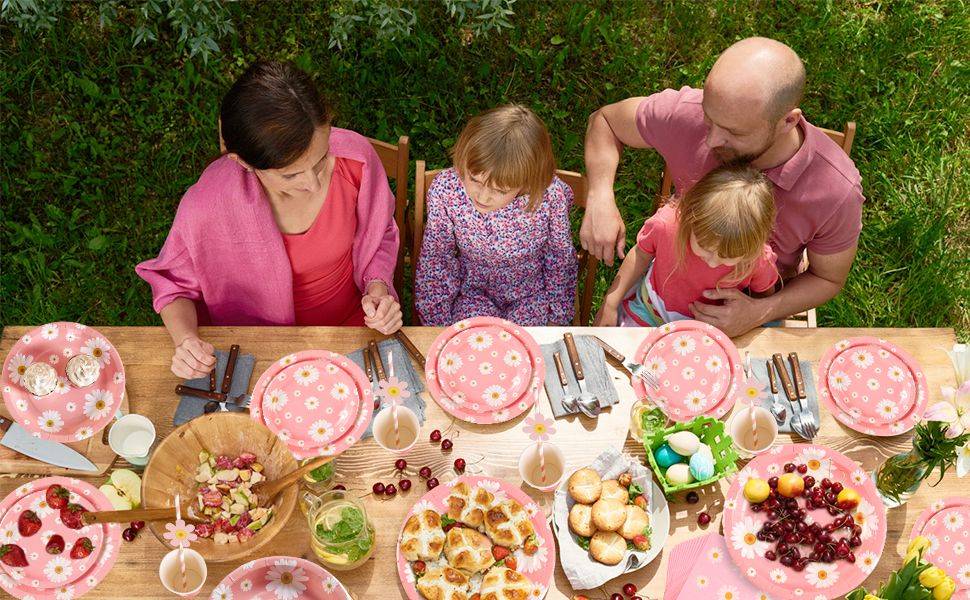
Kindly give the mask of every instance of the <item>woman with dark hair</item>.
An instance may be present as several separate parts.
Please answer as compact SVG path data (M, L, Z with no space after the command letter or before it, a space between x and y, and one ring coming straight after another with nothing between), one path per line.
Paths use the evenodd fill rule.
M183 379L205 376L215 365L212 345L198 338L198 325L365 325L387 335L402 326L402 311L392 283L400 236L394 220L394 202L383 166L368 140L355 132L331 126L332 113L308 74L289 63L257 62L238 79L223 99L220 116L220 144L224 155L210 164L181 200L171 229L158 257L139 264L135 270L152 288L154 309L159 313L176 346L171 370Z

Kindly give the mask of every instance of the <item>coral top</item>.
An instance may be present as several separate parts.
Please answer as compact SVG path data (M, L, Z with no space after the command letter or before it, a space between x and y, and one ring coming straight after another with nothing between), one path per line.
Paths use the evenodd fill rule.
M361 304L361 294L353 279L352 247L357 228L356 210L362 171L361 163L337 157L326 198L309 230L299 234L283 234L283 242L290 261L293 278L293 296L296 325L364 325L364 314Z

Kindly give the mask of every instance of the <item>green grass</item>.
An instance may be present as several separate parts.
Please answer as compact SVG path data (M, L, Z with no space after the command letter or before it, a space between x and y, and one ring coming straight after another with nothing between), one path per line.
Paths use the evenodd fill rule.
M133 49L125 29L99 29L94 7L77 3L45 37L26 36L3 23L0 66L1 322L7 324L69 319L98 324L157 324L147 285L134 275L134 264L158 253L180 196L216 153L216 116L221 96L247 64L258 57L292 59L315 74L338 108L338 124L381 139L410 135L413 155L436 167L447 165L447 149L469 115L503 102L520 101L533 106L550 126L562 167L581 171L586 116L604 103L680 85L700 85L719 51L737 39L756 34L773 36L793 46L806 62L810 81L803 109L812 122L835 129L854 119L860 127L853 150L867 196L859 255L844 292L819 310L820 323L829 326L955 326L963 338L970 332L970 176L970 151L966 123L968 88L967 7L962 1L743 4L724 0L716 2L518 2L513 30L464 43L436 2L419 4L419 24L412 37L393 46L382 46L368 36L356 39L342 52L327 50L328 10L316 4L232 4L238 34L208 66L179 57L171 40ZM651 151L628 152L616 187L632 239L650 210L659 182L660 158ZM601 293L612 274L603 269L598 287Z

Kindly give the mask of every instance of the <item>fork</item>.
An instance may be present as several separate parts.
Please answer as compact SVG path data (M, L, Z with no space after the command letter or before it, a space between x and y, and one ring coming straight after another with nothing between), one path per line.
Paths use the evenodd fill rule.
M788 359L792 367L795 388L800 408L802 405L802 400L807 398L807 394L805 389L804 380L801 370L800 363L797 353L793 352L788 354ZM814 432L813 436L818 433L819 426L815 419L814 413L810 410L805 409L803 415Z
M602 348L609 358L623 366L633 377L641 380L649 387L655 390L660 390L660 385L659 381L654 374L641 364L628 359L614 348L597 336L593 336L594 341Z

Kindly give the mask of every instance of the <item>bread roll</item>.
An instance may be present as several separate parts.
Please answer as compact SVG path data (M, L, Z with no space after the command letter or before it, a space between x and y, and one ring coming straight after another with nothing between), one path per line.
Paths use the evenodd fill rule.
M416 588L425 600L467 600L469 593L469 578L460 571L449 567L438 567L429 569L424 576L417 581Z
M571 497L577 502L585 504L591 504L597 501L601 495L602 482L598 473L590 468L584 468L577 471L570 476L567 489Z
M505 567L497 566L489 570L482 579L480 594L480 600L533 600L537 592L536 587L529 579L520 573Z
M626 505L625 509L626 513L626 517L624 522L618 533L626 540L632 541L635 536L642 534L645 528L650 525L650 517L644 510L634 505Z
M623 559L626 553L626 542L621 536L614 532L599 531L592 536L590 543L590 553L593 559L605 565L615 565L620 563Z
M615 500L625 504L629 501L629 494L627 489L620 486L617 480L607 480L602 482L602 487L600 497L600 499L604 499Z
M590 537L595 533L596 529L592 521L592 506L583 504L575 503L569 512L568 523L571 531L581 536Z
M444 550L445 556L450 566L472 574L477 572L484 571L496 562L491 552L492 544L489 538L475 530L464 527L454 527L447 532Z
M407 561L423 560L427 561L436 560L440 555L444 546L445 534L442 528L440 515L435 510L425 510L411 516L405 523L401 537L400 544L402 554Z
M622 526L626 518L625 504L615 500L604 500L600 499L592 507L591 515L594 526L601 531L616 531Z

